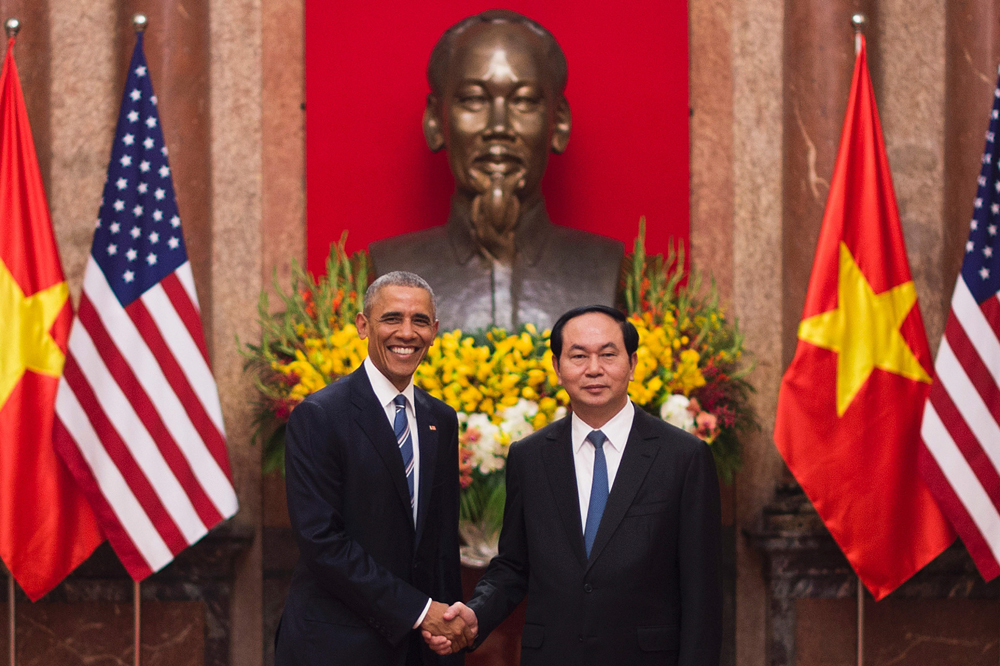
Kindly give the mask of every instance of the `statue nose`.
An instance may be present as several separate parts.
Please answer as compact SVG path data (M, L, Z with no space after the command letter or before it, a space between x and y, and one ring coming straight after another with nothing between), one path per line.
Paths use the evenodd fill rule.
M508 133L510 129L508 123L508 116L506 104L506 99L503 97L497 97L492 102L490 107L489 128L492 133Z

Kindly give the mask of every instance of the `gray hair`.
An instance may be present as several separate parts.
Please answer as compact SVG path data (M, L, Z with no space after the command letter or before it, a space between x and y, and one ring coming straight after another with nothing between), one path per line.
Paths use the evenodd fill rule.
M567 78L567 63L563 50L549 31L535 21L514 11L502 9L493 9L463 19L446 30L432 50L427 69L427 78L433 94L440 96L443 92L444 82L450 67L457 38L470 27L480 24L509 23L521 25L542 38L545 44L545 57L550 69L555 92L560 95L565 89Z
M410 287L423 289L430 295L432 310L432 315L436 314L436 301L434 293L429 284L421 277L415 273L404 271L392 271L379 277L369 285L365 293L363 308L363 312L366 317L370 316L372 307L383 287L389 286Z

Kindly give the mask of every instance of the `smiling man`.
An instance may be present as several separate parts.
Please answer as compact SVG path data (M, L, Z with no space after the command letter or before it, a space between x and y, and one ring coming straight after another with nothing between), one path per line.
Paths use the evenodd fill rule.
M719 582L720 496L712 454L704 442L634 407L626 394L637 360L638 332L617 309L589 305L566 312L555 324L550 337L554 368L571 401L573 414L510 446L506 470L507 498L498 554L490 563L467 606L456 603L444 617L460 617L478 630L477 647L527 595L526 619L521 642L521 666L583 666L659 664L671 666L718 666L721 641L721 591ZM441 654L458 646L427 631L424 638Z
M439 657L426 648L417 629L445 634L458 646L467 643L463 620L442 621L447 604L461 599L458 540L458 503L457 420L454 410L413 385L412 377L438 330L432 289L417 275L400 272L384 275L370 285L356 323L360 336L368 339L368 357L357 371L311 395L293 410L286 430L286 472L288 511L301 553L275 640L275 666L351 665L402 666L461 663L460 657Z
M430 88L423 120L424 136L431 151L445 149L456 184L447 225L375 242L369 247L377 274L398 270L415 271L426 278L438 294L439 316L446 329L459 328L470 332L495 325L511 330L527 322L547 329L566 307L594 302L614 304L623 249L621 242L551 223L540 187L550 153L561 153L567 148L571 125L569 104L563 93L567 78L567 64L562 49L550 33L535 21L510 10L491 10L462 20L446 31L432 51L427 72Z

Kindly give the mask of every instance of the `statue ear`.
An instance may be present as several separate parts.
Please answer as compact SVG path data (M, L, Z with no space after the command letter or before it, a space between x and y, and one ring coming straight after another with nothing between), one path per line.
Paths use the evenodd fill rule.
M423 117L423 130L426 142L432 152L438 152L444 145L444 140L442 132L442 125L438 110L440 108L437 99L433 94L429 94Z
M556 109L554 130L552 140L552 152L559 154L565 151L568 144L571 127L571 114L568 102L564 96L561 96Z

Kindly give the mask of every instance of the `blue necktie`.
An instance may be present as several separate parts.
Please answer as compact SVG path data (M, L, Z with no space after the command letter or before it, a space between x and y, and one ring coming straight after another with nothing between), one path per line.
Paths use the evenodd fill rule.
M406 397L398 394L393 401L396 407L394 422L394 430L398 445L401 453L409 489L411 510L414 505L414 474L413 443L406 411Z
M607 463L602 447L607 437L599 430L594 430L586 437L595 447L595 455L592 485L584 535L586 553L589 559L591 551L609 494Z

